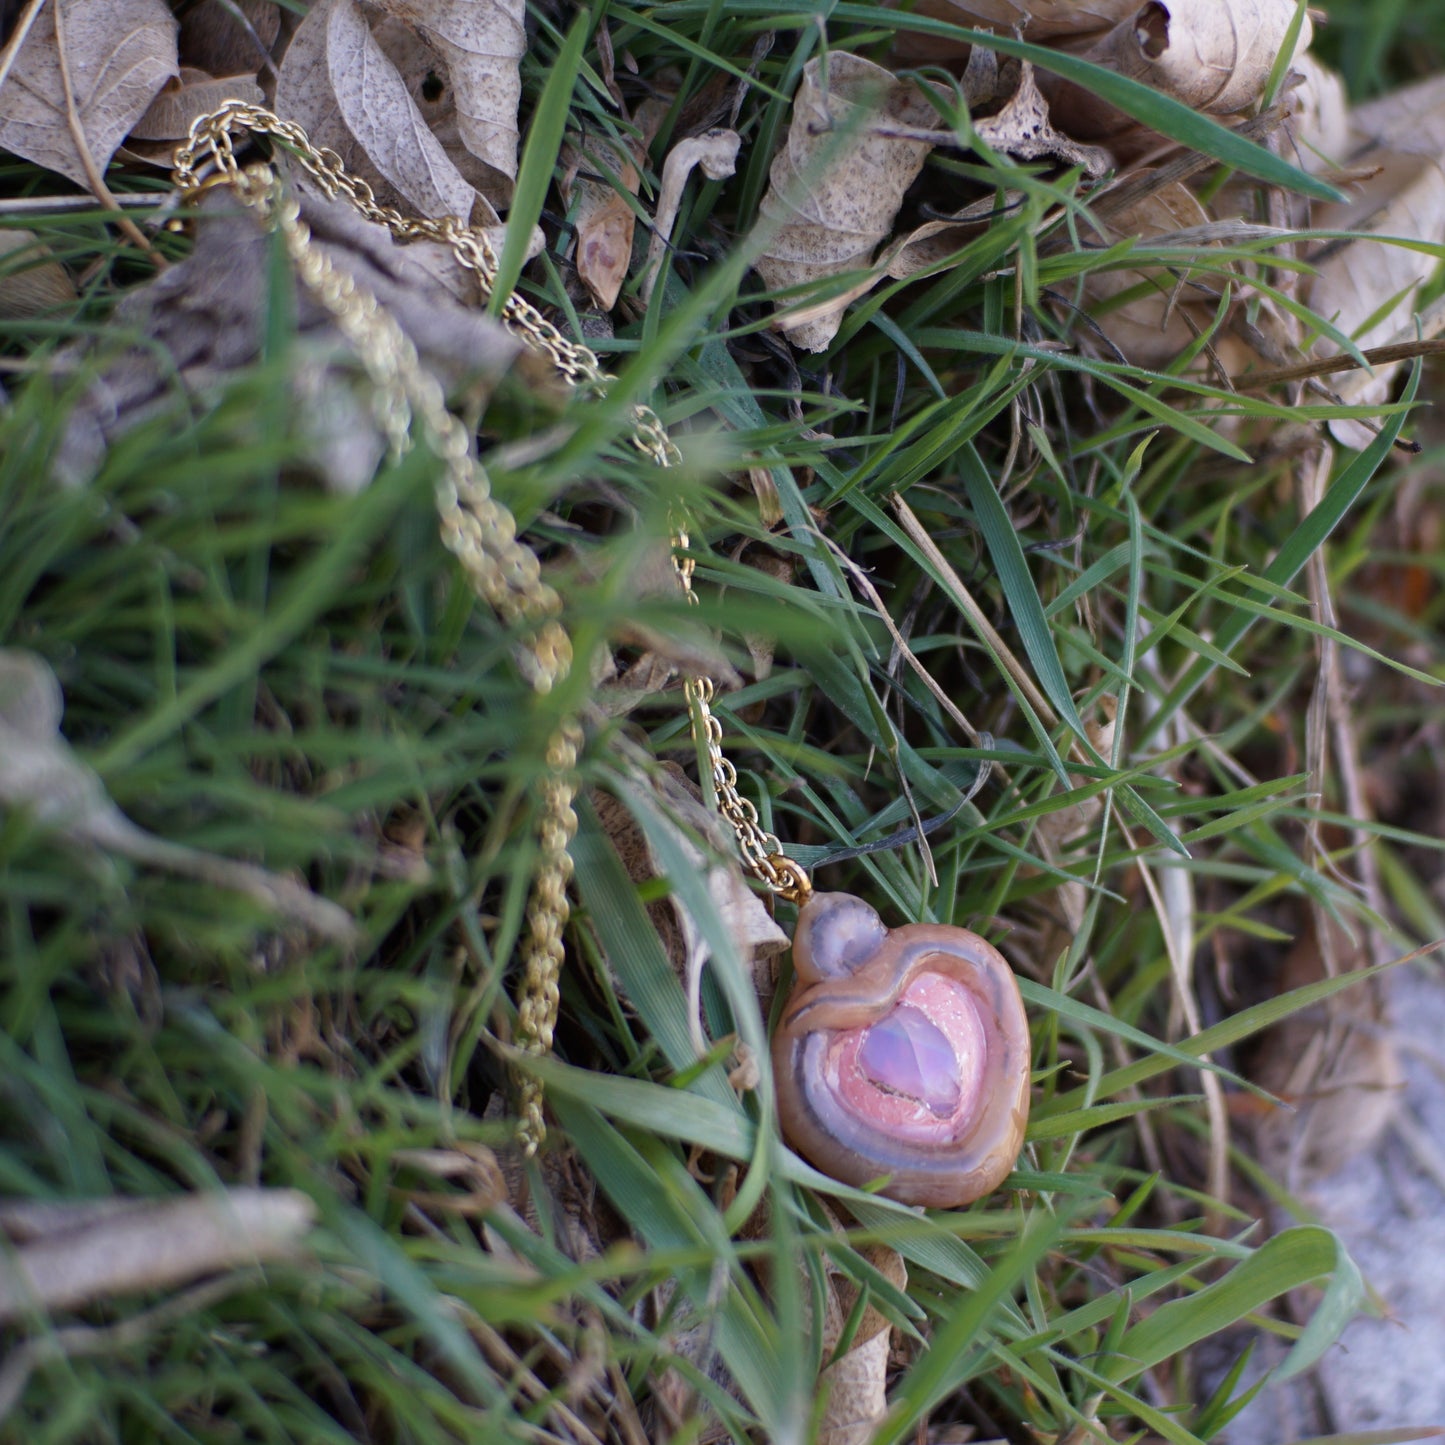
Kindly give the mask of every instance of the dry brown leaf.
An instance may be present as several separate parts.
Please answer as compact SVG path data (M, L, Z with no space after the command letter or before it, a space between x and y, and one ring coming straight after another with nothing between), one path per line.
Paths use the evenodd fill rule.
M1082 146L1059 133L1052 125L1048 104L1038 86L1032 63L1020 62L1015 90L997 114L973 120L973 127L977 137L993 150L1021 160L1051 159L1070 166L1080 166L1089 177L1103 176L1113 165L1113 157L1099 147Z
M1235 115L1258 103L1297 11L1296 0L1150 0L1082 53L1088 60L1149 85L1197 110L1214 115ZM1056 120L1072 134L1088 138L1105 138L1134 128L1134 122L1085 88L1063 82L1054 94ZM1312 36L1309 18L1304 19L1294 53L1304 52Z
M891 1330L890 1321L870 1304L864 1311L849 1348L821 1372L818 1386L828 1394L817 1432L817 1445L867 1445L887 1409L886 1386ZM829 1266L826 1288L822 1346L825 1361L835 1353L844 1327L857 1302L860 1286L842 1271ZM873 1245L861 1251L863 1257L900 1290L907 1289L907 1269L899 1252L885 1245Z
M176 23L163 0L88 0L48 0L24 40L0 89L0 147L88 186L92 167L101 172L166 80L178 73ZM68 107L56 27L56 7L63 7L64 55L74 101L74 126Z
M0 1249L0 1322L16 1320L37 1309L44 1312L74 1308L119 1295L174 1287L204 1275L297 1255L316 1214L308 1196L290 1189L237 1188L183 1198L60 1202L0 1201L0 1231L13 1247Z
M121 302L113 330L136 329L148 339L105 367L88 388L72 413L56 464L62 479L73 485L90 480L111 441L142 420L175 403L178 377L188 397L210 397L259 355L267 271L265 235L250 215L240 216L227 195L204 201L192 256ZM509 333L479 312L475 278L458 268L447 249L425 242L397 245L383 228L364 221L348 204L302 193L302 215L324 253L378 298L417 345L423 361L453 389L480 400L523 353ZM386 447L371 412L369 386L352 386L350 354L319 305L298 291L297 405L314 463L330 488L354 493L369 482Z
M64 701L58 681L46 662L34 653L0 649L0 806L10 812L24 810L46 830L53 830L68 841L244 894L284 917L330 939L353 940L357 927L345 910L294 881L260 868L159 838L132 823L109 797L99 776L75 754L60 732Z
M273 0L200 0L197 4L186 5L180 19L179 54L183 63L215 75L253 74L270 66L272 49L280 33L280 10Z
M521 95L520 61L526 49L525 0L372 0L379 10L412 27L437 58L436 76L453 103L455 127L461 146L490 172L475 182L492 203L505 207L510 200L517 167L519 106Z
M590 138L579 150L569 146L564 153L565 171L561 188L576 234L574 260L578 276L601 311L610 311L616 303L630 265L636 216L622 193L605 177L611 172L626 191L636 196L641 177L632 157L624 155L600 137Z
M1021 33L1024 39L1035 42L1081 37L1105 31L1136 13L1142 0L915 0L906 7L911 13L967 28L989 30L1006 34ZM906 31L899 34L898 53L910 59L938 61L964 55L969 48L965 42L947 41L935 36Z
M644 306L650 302L662 259L671 237L686 180L694 168L700 166L707 179L720 180L734 175L740 138L736 131L728 129L713 129L701 135L685 139L672 148L664 162L653 227L640 294Z
M235 99L259 105L264 102L264 92L252 76L240 75L217 78L202 70L183 66L177 76L168 81L130 132L130 139L176 143L185 138L194 119L219 107L224 100Z
M1094 271L1086 278L1084 294L1094 307L1148 281L1152 292L1098 316L1101 330L1132 364L1150 367L1166 364L1210 323L1215 306L1214 297L1201 297L1176 276L1154 267ZM1172 234L1207 225L1210 217L1190 190L1179 182L1167 184L1110 217L1099 243L1109 247L1130 236L1141 242L1167 242Z
M1019 193L1008 193L1004 198L986 197L963 208L948 218L928 222L891 244L880 258L880 266L891 279L904 280L921 272L944 264L967 243L986 232L1001 205L1008 206L1016 200Z
M314 144L336 150L346 167L373 184L383 204L396 204L427 217L457 216L484 225L498 222L494 208L461 173L421 116L401 74L373 35L357 0L323 0L309 11L283 57L276 95L277 113L304 126Z
M1349 152L1350 124L1347 99L1342 78L1309 53L1297 54L1292 63L1291 84L1286 96L1290 109L1290 135L1301 165L1312 171L1341 166Z
M1276 1162L1288 1188L1295 1189L1331 1173L1374 1145L1399 1111L1405 1080L1403 1065L1393 1040L1380 979L1372 979L1278 1025L1263 1041L1255 1073L1258 1083L1294 1107L1269 1113L1260 1121L1261 1156ZM1318 918L1308 924L1285 961L1279 992L1316 982L1331 973L1325 955L1331 955L1339 971L1371 963L1369 951L1331 919L1322 921L1328 936L1321 938Z
M75 302L77 294L68 274L54 258L45 242L28 230L0 230L0 317L14 319L42 315Z
M1349 114L1349 140L1343 150L1351 167L1373 172L1367 180L1350 187L1350 198L1345 203L1315 207L1310 223L1324 229L1355 230L1440 244L1445 238L1445 173L1440 158L1445 146L1445 79L1435 77L1356 108ZM1366 348L1410 337L1410 317L1418 308L1418 290L1437 270L1436 258L1378 240L1328 242L1313 259L1317 273L1304 284L1303 294L1308 306ZM1353 374L1338 390L1352 402L1374 405L1387 399L1397 364ZM1358 423L1332 423L1332 431L1346 445L1363 446L1369 436ZM1337 344L1322 339L1316 350L1336 352Z
M879 243L887 236L906 190L921 169L933 145L880 133L880 127L936 127L938 114L914 82L897 80L890 72L858 56L834 52L824 65L818 57L807 63L795 100L788 137L772 164L769 189L762 202L762 215L776 228L756 268L770 288L792 287L868 267ZM778 323L795 345L806 351L822 351L835 335L848 299L844 296L780 318Z

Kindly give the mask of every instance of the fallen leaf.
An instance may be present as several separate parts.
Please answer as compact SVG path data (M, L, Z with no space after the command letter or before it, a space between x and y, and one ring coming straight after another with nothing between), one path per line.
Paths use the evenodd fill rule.
M137 423L184 398L211 397L260 354L267 281L267 242L260 225L220 191L203 201L192 255L152 282L130 293L118 306L111 332L133 331L146 339L104 367L83 393L71 416L56 460L60 477L71 486L87 482L99 466L107 446ZM509 368L532 365L544 371L501 326L480 313L474 275L456 266L448 249L424 241L399 246L385 229L367 222L347 204L302 192L302 214L322 252L380 300L415 342L423 360L451 389L479 402ZM365 391L356 389L344 359L349 354L325 312L303 291L298 291L295 359L298 412L312 459L330 489L354 493L369 482L386 448ZM67 359L77 366L88 352L77 348Z
M275 105L281 117L301 124L314 144L335 150L348 170L374 184L380 201L433 219L452 215L484 225L498 222L494 208L460 172L421 116L400 73L372 34L358 0L322 0L308 12L282 58Z
M1311 171L1336 168L1343 164L1350 146L1350 124L1347 99L1342 77L1308 53L1296 54L1292 64L1291 86L1285 94L1290 110L1290 133L1299 164Z
M1285 1019L1263 1040L1257 1056L1256 1081L1292 1108L1272 1111L1260 1120L1260 1157L1276 1161L1287 1187L1294 1189L1332 1173L1374 1145L1399 1111L1405 1084L1404 1068L1390 1030L1382 979L1370 979L1312 1009ZM1328 977L1327 953L1339 971L1370 963L1370 950L1331 919L1322 920L1327 937L1321 937L1320 915L1313 915L1285 960L1278 990L1282 993Z
M77 294L68 274L54 258L45 242L32 231L20 229L8 230L0 229L0 318L15 319L44 315L76 302Z
M215 110L227 99L243 100L259 105L264 102L264 91L251 76L240 75L217 78L204 71L183 66L178 75L167 82L129 133L130 139L177 142L185 139L194 118Z
M236 1188L188 1197L54 1202L0 1201L0 1232L11 1244L0 1252L0 1323L20 1319L33 1310L44 1312L73 1309L113 1296L170 1288L208 1274L297 1256L316 1215L310 1197L291 1189Z
M1299 8L1295 0L1150 0L1081 53L1087 60L1148 85L1207 115L1235 115L1258 103ZM1063 81L1052 94L1056 120L1071 134L1091 139L1111 137L1135 128L1134 121L1084 87ZM1313 32L1306 16L1295 44L1295 54L1306 50Z
M1326 242L1310 259L1316 271L1301 288L1306 304L1365 348L1413 337L1410 319L1419 306L1419 289L1437 272L1435 257L1367 236L1395 236L1438 245L1445 241L1445 176L1439 159L1445 146L1445 79L1435 77L1394 92L1351 110L1344 154L1351 168L1366 171L1368 178L1349 187L1348 201L1315 207L1309 224L1325 229L1363 231L1366 238ZM1387 400L1399 363L1354 373L1337 388L1342 396L1357 404L1376 404ZM1335 422L1330 429L1347 446L1362 447L1370 436L1358 422ZM1334 352L1338 345L1322 338L1316 350Z
M98 170L103 170L165 81L178 73L176 23L163 0L108 0L104 3L48 0L23 41L0 88L0 147L85 186L90 183L90 168L80 142ZM65 74L56 29L56 11L63 6ZM73 129L66 98L66 74L73 94L76 121Z
M1201 297L1184 278L1157 267L1125 267L1089 272L1083 290L1104 334L1132 364L1151 368L1169 362L1211 323L1216 304L1214 295ZM1210 218L1195 196L1184 184L1172 181L1110 216L1099 238L1089 237L1091 244L1111 246L1126 238L1168 245L1171 235L1207 225ZM1143 283L1149 283L1149 293L1111 309L1101 309L1101 305ZM1148 172L1134 172L1132 178L1139 179Z
M915 0L906 7L910 13L966 28L988 30L1011 35L1017 33L1030 42L1046 42L1095 34L1109 29L1133 15L1139 8L1140 0ZM912 60L940 61L967 53L968 44L918 32L903 31L899 36L899 53Z
M196 4L185 5L180 18L179 52L182 63L215 75L253 75L262 69L271 69L272 50L280 33L280 10L273 0L199 0Z
M1007 193L1001 198L990 196L970 204L946 218L928 222L890 244L880 258L879 266L891 279L904 280L922 272L945 266L970 241L984 234L1001 210L1015 203L1021 193Z
M1050 120L1049 105L1038 86L1032 63L1019 62L1016 89L996 114L972 120L974 132L990 149L1020 160L1051 159L1066 165L1080 167L1088 177L1100 177L1113 167L1113 158L1100 147L1082 146L1057 131Z
M294 881L257 867L158 838L132 823L109 797L99 776L75 754L59 730L64 706L60 686L49 666L35 653L0 649L0 804L8 813L24 809L36 823L71 842L242 893L272 911L329 939L352 940L357 928L347 911Z
M479 180L479 187L493 204L508 205L517 168L519 107L521 95L520 61L526 50L525 0L372 0L379 10L413 28L440 60L437 78L453 99L456 130L462 146L491 172Z
M563 154L566 167L561 188L576 235L574 258L578 276L601 311L610 311L616 302L630 265L636 217L623 192L636 195L641 178L632 157L621 154L601 137L592 137L579 149L569 146ZM616 185L606 177L609 172L617 177Z
M659 273L661 262L671 237L685 184L693 169L700 166L705 176L712 181L726 179L735 173L736 159L741 142L737 132L729 129L713 129L702 135L684 139L672 148L663 164L653 228L640 289L642 304L648 305Z
M756 268L770 289L792 287L867 268L879 243L887 236L906 191L923 166L933 144L881 133L889 125L904 128L937 127L938 113L914 82L897 79L881 67L852 54L832 53L825 68L818 57L808 61L795 99L789 133L770 170L770 185L761 205L762 215L775 229ZM777 323L797 346L806 351L824 350L836 333L849 298L839 297L791 314L784 310Z
M871 1304L865 1309L849 1348L821 1372L818 1386L827 1392L827 1401L818 1424L817 1445L867 1445L887 1409L886 1386L892 1324ZM858 1283L841 1271L830 1267L826 1292L823 1349L825 1360L836 1351L844 1327L855 1306L859 1292ZM862 1250L863 1257L901 1291L907 1288L907 1270L900 1253L887 1245L873 1245Z

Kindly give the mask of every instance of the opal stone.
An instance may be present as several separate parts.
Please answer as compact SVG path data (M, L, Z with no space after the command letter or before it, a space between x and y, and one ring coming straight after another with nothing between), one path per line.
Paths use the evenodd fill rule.
M959 1107L962 1087L958 1057L950 1040L922 1011L902 1004L869 1030L858 1052L858 1065L878 1088L916 1100L938 1118L950 1118Z

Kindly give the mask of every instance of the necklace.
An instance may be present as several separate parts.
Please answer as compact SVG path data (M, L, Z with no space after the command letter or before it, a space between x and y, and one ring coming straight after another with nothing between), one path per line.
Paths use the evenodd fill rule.
M849 894L815 892L808 874L761 825L725 753L712 680L692 677L683 688L694 736L704 746L718 807L734 831L743 866L762 886L799 909L794 944L795 981L774 1036L772 1055L782 1136L811 1162L844 1183L863 1185L887 1176L881 1192L906 1203L956 1208L994 1189L1012 1167L1021 1146L1028 1105L1030 1038L1018 988L1006 960L980 936L952 925L912 924L889 931L871 905ZM516 665L534 691L546 695L568 675L573 656L558 594L542 577L538 557L517 535L516 520L493 495L466 428L449 410L440 383L421 365L413 342L375 298L313 245L298 204L270 162L238 163L235 136L267 137L285 147L302 170L329 198L342 197L401 242L422 239L443 243L491 296L497 263L486 235L454 218L416 218L379 204L367 182L349 174L335 152L314 146L301 128L250 102L230 101L196 120L174 159L175 182L183 198L222 184L280 238L298 277L356 351L376 392L378 416L394 454L408 449L416 428L443 464L435 495L442 537L479 599L526 634ZM553 1045L564 951L582 724L569 715L546 740L538 846L520 952L523 972L515 1042L525 1054L546 1055ZM549 360L569 387L600 394L612 379L589 348L569 340L519 293L503 301L503 325ZM630 443L660 469L676 465L679 455L654 411L638 404L631 411ZM542 1090L534 1074L518 1069L520 1137L529 1156L546 1137ZM686 600L697 602L686 520L673 518L673 563Z

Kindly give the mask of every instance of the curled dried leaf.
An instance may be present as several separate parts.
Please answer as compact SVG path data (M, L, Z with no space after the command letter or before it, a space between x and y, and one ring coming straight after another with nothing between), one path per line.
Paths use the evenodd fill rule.
M1195 109L1214 115L1235 115L1258 103L1298 10L1296 0L1150 0L1083 52L1087 60L1149 85ZM1084 87L1061 83L1054 97L1056 118L1071 134L1102 139L1134 128L1133 121ZM1312 35L1307 17L1296 40L1295 53L1304 51Z
M184 64L218 76L252 74L270 66L272 49L280 33L280 11L274 0L200 0L185 7L180 17L180 55Z
M891 1331L890 1321L871 1304L864 1311L849 1347L820 1373L819 1386L828 1393L817 1434L818 1445L867 1445L887 1409L886 1387ZM830 1266L827 1277L823 1329L823 1356L826 1361L835 1353L858 1298L859 1284L840 1270ZM887 1245L873 1245L861 1251L865 1259L901 1291L907 1287L907 1269L901 1254Z
M31 230L0 230L0 317L14 319L43 315L75 302L77 294L66 271L54 258L47 244Z
M0 1202L0 1229L17 1247L0 1251L0 1323L22 1318L29 1312L71 1309L119 1295L174 1287L201 1276L297 1255L316 1215L312 1201L298 1190L236 1188L178 1199L106 1200L54 1203Z
M576 233L575 258L576 273L597 305L606 312L616 304L630 264L636 218L622 191L636 195L641 178L634 160L600 138L592 138L579 150L570 148L566 154L567 166L562 189ZM615 185L609 178L609 174L618 178Z
M933 144L887 133L887 127L916 128L936 126L937 112L914 82L898 80L890 72L860 57L838 52L828 57L827 67L816 57L805 66L786 142L773 162L761 214L776 228L756 268L770 288L792 287L868 267L877 246L887 236L907 189L922 167ZM822 351L836 334L848 298L839 297L780 317L778 324L802 350Z
M1439 159L1445 144L1445 80L1435 77L1356 108L1349 114L1349 138L1343 148L1353 168L1363 169L1368 177L1352 186L1347 202L1317 207L1310 223L1323 228L1364 232L1362 238L1328 242L1312 258L1316 273L1304 284L1303 295L1310 307L1366 348L1412 338L1411 316L1419 307L1419 289L1436 273L1435 257L1369 236L1401 237L1438 245L1445 241L1445 178ZM1350 401L1373 404L1387 399L1398 363L1351 375L1339 389ZM1358 423L1336 422L1331 429L1347 445L1362 446L1369 437ZM1319 350L1334 351L1334 344L1321 341Z
M1017 86L997 114L973 120L973 128L978 138L993 150L1023 160L1049 159L1080 168L1090 177L1101 177L1113 166L1113 158L1100 147L1083 146L1056 131L1051 121L1048 103L1039 88L1032 63L1023 62L1018 67Z
M1005 34L1021 33L1028 41L1054 41L1098 34L1129 18L1136 11L1141 0L914 0L907 8L913 14L944 21L964 28L990 30ZM901 33L899 52L911 59L938 61L967 53L968 43L915 32Z
M520 61L526 49L525 0L373 0L379 10L411 26L436 57L434 79L449 95L457 137L462 147L485 167L488 173L477 178L478 187L496 206L509 203L517 169L518 113L521 94Z
M432 218L454 215L484 225L498 222L496 211L458 169L417 108L405 80L373 34L357 0L323 0L308 12L283 57L276 93L277 113L304 126L314 144L335 150L347 168L373 184L383 204L395 204Z
M738 132L728 129L715 129L679 142L668 154L663 166L653 229L640 293L644 306L650 301L661 261L672 233L686 180L694 168L700 167L707 179L720 180L734 175L740 140Z
M87 186L93 173L101 172L166 80L178 73L176 23L163 0L108 0L102 4L68 5L63 16L63 41L56 28L57 3L45 5L21 44L0 87L0 147ZM75 125L71 120L66 90L73 96Z
M0 806L10 811L25 809L37 823L70 841L244 894L324 937L345 941L355 938L357 928L346 911L294 881L260 868L165 840L143 830L126 817L109 796L100 777L76 755L59 731L64 702L56 676L40 656L17 650L0 650Z
M185 138L193 120L214 110L229 98L260 105L264 100L264 92L251 75L236 75L217 78L204 71L183 66L178 75L167 82L129 133L131 140L168 142L173 145Z
M1149 292L1100 314L1098 323L1107 337L1131 363L1145 367L1161 365L1175 357L1210 321L1216 304L1213 295L1201 296L1182 275L1153 266L1091 271L1085 282L1085 295L1095 309L1143 284ZM1101 242L1108 247L1127 237L1166 244L1172 234L1207 225L1209 217L1195 196L1181 182L1171 182L1146 195L1110 217Z

